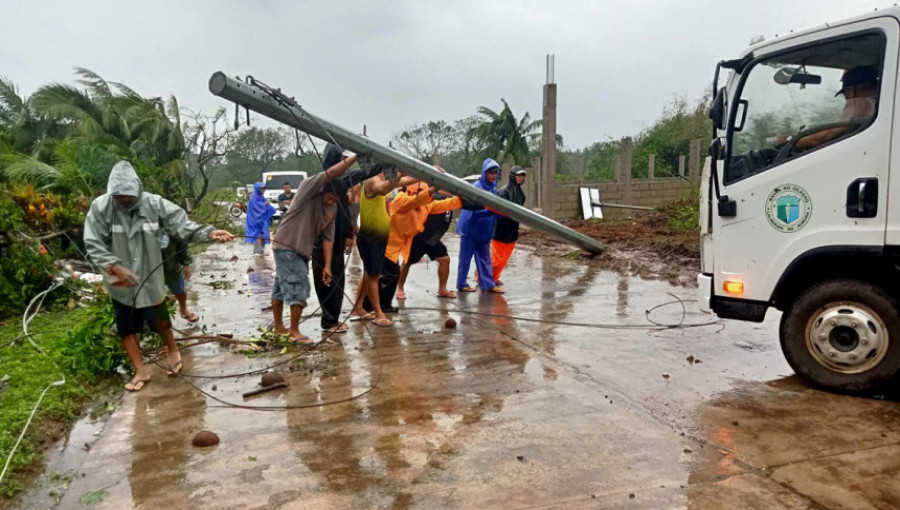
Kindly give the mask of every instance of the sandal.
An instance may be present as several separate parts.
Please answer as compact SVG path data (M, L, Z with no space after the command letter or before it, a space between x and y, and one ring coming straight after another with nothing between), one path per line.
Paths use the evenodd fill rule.
M398 300L402 299L406 299L407 296L403 290L399 290L396 295L396 297Z
M173 376L179 374L183 368L183 364L181 360L174 365L167 365L168 372L166 373L170 376Z
M505 290L498 286L495 286L495 287L486 291L487 292L499 294L501 294L505 293Z
M378 319L380 320L375 320L371 323L375 325L375 326L382 327L389 327L393 326L393 322L389 319Z
M325 330L326 333L337 334L345 333L348 331L347 324L343 323L332 327Z
M360 316L356 315L351 315L350 321L352 322L365 321L369 321L373 320L375 316L373 312L369 312L364 315Z
M194 323L200 320L199 316L195 313L192 313L186 314L179 313L180 317L184 319L191 323Z
M457 290L461 292L472 293L476 292L476 289L472 287L468 286L463 288L461 288Z
M141 390L146 384L146 383L150 382L150 379L141 379L133 378L130 382L125 385L126 391L133 392L137 392Z
M442 298L451 299L457 298L458 296L455 292L451 291L447 291L447 293L440 293L438 294L438 298Z
M316 341L305 335L303 335L295 339L289 339L290 343L297 345L308 346L314 345Z

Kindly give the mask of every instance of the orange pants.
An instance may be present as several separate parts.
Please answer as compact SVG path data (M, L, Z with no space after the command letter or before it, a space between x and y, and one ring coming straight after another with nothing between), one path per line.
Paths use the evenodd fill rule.
M493 275L495 281L499 279L502 272L506 266L517 242L508 243L500 242L495 240L491 240L492 256L491 255Z

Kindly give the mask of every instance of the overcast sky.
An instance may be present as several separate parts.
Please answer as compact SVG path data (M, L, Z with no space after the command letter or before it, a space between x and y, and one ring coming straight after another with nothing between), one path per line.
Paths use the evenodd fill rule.
M358 132L367 123L369 135L383 142L410 124L439 119L454 120L473 114L479 105L500 109L500 98L505 98L519 117L526 111L540 117L545 53L555 53L558 90L558 129L571 149L636 132L649 125L676 94L695 100L710 82L716 61L736 56L755 35L770 37L892 5L889 0L692 0L470 1L346 2L335 0L317 2L156 0L151 2L78 0L74 1L2 0L0 8L4 22L0 37L0 75L11 79L26 95L50 81L72 82L74 66L90 68L108 80L123 82L147 97L175 95L184 106L212 113L223 101L208 92L207 80L217 69L233 76L250 74L296 97L310 111Z

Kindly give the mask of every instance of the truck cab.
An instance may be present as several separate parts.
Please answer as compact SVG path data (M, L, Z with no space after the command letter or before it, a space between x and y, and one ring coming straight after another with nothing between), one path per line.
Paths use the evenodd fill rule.
M894 188L900 187L900 179L890 179L900 164L894 143L900 150L900 126L896 126L898 49L900 45L900 9L893 8L752 44L746 51L717 65L714 79L713 138L701 185L701 273L698 277L700 308L723 318L762 322L771 308L781 312L779 335L785 357L797 374L810 383L831 389L857 393L876 392L895 382L900 374L900 291L900 206L889 201Z

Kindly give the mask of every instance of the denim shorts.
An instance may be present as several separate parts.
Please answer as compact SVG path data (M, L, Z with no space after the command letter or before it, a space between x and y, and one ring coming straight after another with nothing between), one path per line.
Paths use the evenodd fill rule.
M309 264L308 259L299 253L292 250L273 249L276 271L271 294L271 299L283 302L289 306L299 305L303 307L307 307L307 301L310 295Z

